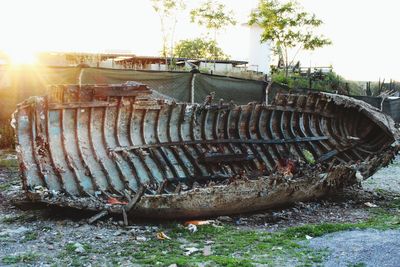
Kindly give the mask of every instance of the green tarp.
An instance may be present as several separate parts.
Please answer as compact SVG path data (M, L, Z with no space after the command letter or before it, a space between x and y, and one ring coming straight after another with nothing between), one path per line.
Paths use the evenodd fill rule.
M150 71L145 71L106 69L84 68L82 72L81 80L82 84L110 84L123 83L127 81L135 81L140 82L161 93L182 102L190 102L190 95L192 74L185 72L172 72Z
M262 102L264 98L265 83L261 81L246 80L227 77L218 76L202 74L196 74L194 81L194 102L201 103L205 100L206 96L213 92L215 93L215 100L224 99L225 102L233 101L237 104L246 104L250 102Z

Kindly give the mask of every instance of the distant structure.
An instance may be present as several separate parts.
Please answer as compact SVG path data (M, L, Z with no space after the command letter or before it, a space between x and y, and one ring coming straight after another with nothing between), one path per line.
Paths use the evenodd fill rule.
M267 42L261 43L261 36L263 31L261 27L256 24L250 25L247 23L242 24L242 26L248 27L249 41L248 64L247 69L257 72L261 72L265 74L270 72L271 51L270 44Z
M37 61L40 65L45 66L61 67L70 66L94 67L118 69L148 70L159 71L166 70L166 61L164 57L152 56L139 56L132 53L88 53L66 52L43 52L37 54ZM172 62L175 70L185 70L189 71L193 68L201 69L199 70L211 69L216 65L216 72L224 73L225 72L239 72L246 71L248 62L247 61L229 60L219 60L213 61L201 59L179 58L167 58L167 62L170 66ZM2 64L7 64L6 58ZM0 53L0 62L2 62L2 58Z

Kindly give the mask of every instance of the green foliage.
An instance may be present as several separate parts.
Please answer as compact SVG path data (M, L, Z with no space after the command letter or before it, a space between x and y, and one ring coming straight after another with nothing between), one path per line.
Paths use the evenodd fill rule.
M191 10L190 14L191 18L191 22L195 22L200 25L204 26L208 29L219 30L223 28L228 25L235 25L236 21L233 16L228 14L232 14L232 11L226 11L224 5L215 1L209 0L202 3L202 5L195 9Z
M316 162L314 157L312 153L308 150L305 149L302 151L306 160L309 164L315 164L315 162Z
M184 8L185 6L183 1L171 0L151 0L152 6L154 10L158 13L162 15L168 16L172 15L173 11L178 8Z
M175 30L175 26L177 22L176 17L177 11L185 9L185 4L183 0L151 0L152 6L154 10L158 14L160 18L162 38L162 56L167 57L168 52L167 49L168 43L170 40L172 45L173 41Z
M315 35L314 30L322 24L321 20L317 19L315 15L303 11L298 3L293 0L282 4L276 0L260 0L258 8L251 13L249 23L251 25L256 24L262 27L263 31L261 39L261 42L272 41L273 50L284 62L286 70L294 60L294 57L289 63L288 54L288 50L297 47L299 49L312 50L331 44L330 40L321 35Z
M347 87L349 90L350 95L362 95L363 90L358 83L344 79L344 78L332 71L324 74L321 79L312 79L312 89L319 91L336 92L347 94ZM290 73L286 75L285 71L278 71L273 73L271 77L272 81L283 84L285 84L291 88L296 89L309 89L309 79L307 76L303 76L298 73Z
M22 241L23 242L36 240L38 237L38 233L33 231L30 231L26 232Z
M189 39L183 40L176 44L174 53L178 57L198 59L217 59L224 60L229 59L229 56L223 53L222 49L218 47L214 40L209 40L201 38L197 38L195 39Z
M15 264L20 263L31 264L37 261L40 255L30 252L26 253L24 253L13 255L9 255L2 258L2 262L5 264Z

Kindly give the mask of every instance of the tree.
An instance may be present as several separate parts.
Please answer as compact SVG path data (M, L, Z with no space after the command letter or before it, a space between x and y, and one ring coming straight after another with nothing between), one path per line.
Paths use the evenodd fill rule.
M175 45L175 55L178 57L186 58L201 59L205 59L209 60L213 58L221 60L225 60L229 59L229 56L223 53L223 49L219 48L214 40L210 40L199 38L194 39L187 39L181 41Z
M323 22L314 15L303 11L301 7L296 1L292 0L283 4L280 3L276 0L260 0L257 9L253 11L250 15L249 25L258 24L263 30L262 36L260 41L263 42L271 41L272 45L273 51L284 63L286 77L290 67L293 63L297 55L300 50L313 50L331 44L330 40L321 35L316 35L314 32ZM292 48L296 51L290 62L288 53Z
M172 52L173 54L173 47L176 23L178 22L176 17L179 10L183 10L185 7L183 0L151 0L152 6L154 10L158 13L160 19L162 38L162 49L161 53L164 58L165 56L165 61L167 68L168 66L167 58L168 54L168 42L170 38L171 47L170 52L170 56L173 57Z
M216 45L217 43L216 39L218 31L222 30L224 28L229 25L235 25L236 21L232 15L228 15L234 13L231 11L227 11L225 5L212 0L208 0L202 3L199 7L194 9L190 11L191 18L191 22L194 22L201 26L205 26L206 29L214 32L214 40L215 44L214 48L216 49ZM217 51L214 51L214 56L217 57ZM214 66L215 69L215 63Z

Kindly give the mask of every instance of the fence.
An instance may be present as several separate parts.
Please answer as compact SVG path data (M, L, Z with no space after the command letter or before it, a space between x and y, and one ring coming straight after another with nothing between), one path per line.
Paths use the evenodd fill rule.
M0 69L0 104L2 108L0 110L0 148L9 146L13 139L12 134L12 130L9 123L12 112L16 109L17 104L31 96L38 95L45 95L50 84L108 84L123 83L127 81L137 81L146 84L151 88L162 94L173 98L181 102L195 102L199 103L203 102L206 96L214 91L216 101L223 99L228 102L233 101L238 104L246 104L252 101L262 102L264 98L265 86L267 85L262 81L257 81L197 73L184 72L147 71L95 68L59 67L52 67L32 68L27 67L18 69L10 69L4 68Z
M233 101L238 104L246 104L250 102L263 102L266 97L265 93L266 83L262 81L249 80L222 76L197 73L179 72L147 71L93 68L61 67L47 67L39 68L28 68L14 69L0 68L0 148L8 147L13 144L13 132L10 126L10 118L17 105L29 96L46 94L48 86L52 84L104 84L123 83L127 81L135 81L142 82L160 93L182 102L189 102L202 103L207 95L214 91L216 102L223 98L225 102ZM358 98L380 109L382 103L383 111L393 117L396 122L400 122L400 99L384 99L375 97L355 96ZM268 94L268 100L271 102L277 92L307 92L311 90L301 89L292 90L284 85L274 83Z

